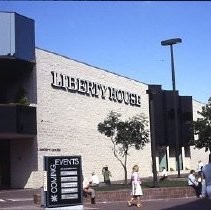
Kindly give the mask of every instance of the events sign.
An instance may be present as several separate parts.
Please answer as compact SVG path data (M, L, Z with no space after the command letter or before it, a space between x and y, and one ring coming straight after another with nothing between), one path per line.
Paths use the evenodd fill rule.
M82 204L82 181L81 176L82 178L82 173L81 156L44 156L44 165L45 169L44 176L44 181L45 201L46 207L60 207L78 205Z

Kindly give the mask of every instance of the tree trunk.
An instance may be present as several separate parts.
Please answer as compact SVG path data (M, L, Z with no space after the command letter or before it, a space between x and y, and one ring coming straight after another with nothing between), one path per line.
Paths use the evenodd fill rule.
M124 179L125 177L124 183L126 186L127 182L127 152L126 150L125 156L124 167L123 165L124 169L125 176Z
M127 184L127 169L128 168L124 167L125 178L124 183L126 186Z

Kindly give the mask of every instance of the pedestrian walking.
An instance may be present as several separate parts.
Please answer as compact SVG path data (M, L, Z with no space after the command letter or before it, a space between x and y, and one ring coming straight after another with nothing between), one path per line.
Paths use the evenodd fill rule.
M131 181L132 187L132 194L131 192L132 196L131 198L128 202L128 206L131 206L135 204L134 201L137 200L136 206L139 207L141 207L142 206L140 198L141 195L143 195L143 191L142 190L140 177L138 172L139 170L139 169L138 165L134 165L132 169Z
M211 152L209 155L209 163L204 166L202 170L203 176L205 180L206 188L206 193L209 199L211 199Z

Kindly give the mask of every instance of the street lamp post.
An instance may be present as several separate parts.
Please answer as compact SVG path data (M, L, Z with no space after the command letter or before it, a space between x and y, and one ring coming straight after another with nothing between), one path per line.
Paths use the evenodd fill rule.
M183 42L181 38L174 38L176 39L172 39L161 41L161 45L164 46L170 46L171 60L171 64L172 78L173 96L174 111L175 127L175 141L176 146L175 151L176 161L178 172L178 177L180 177L180 166L179 153L180 155L179 148L180 150L179 145L178 126L178 122L177 107L177 97L176 92L175 75L174 62L173 49L173 45L176 44Z
M150 119L151 141L151 151L152 163L153 181L153 186L155 187L159 187L158 182L157 170L156 165L156 150L155 127L155 119L154 114L155 116L154 109L154 104L153 99L156 94L156 91L149 88L146 92L148 95L149 93L149 101L150 115Z

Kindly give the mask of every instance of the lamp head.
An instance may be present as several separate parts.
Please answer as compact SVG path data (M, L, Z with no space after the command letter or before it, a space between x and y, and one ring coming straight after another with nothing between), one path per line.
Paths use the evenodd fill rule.
M161 45L164 46L171 45L179 43L183 42L182 41L182 39L180 38L175 38L173 39L172 39L161 41Z

